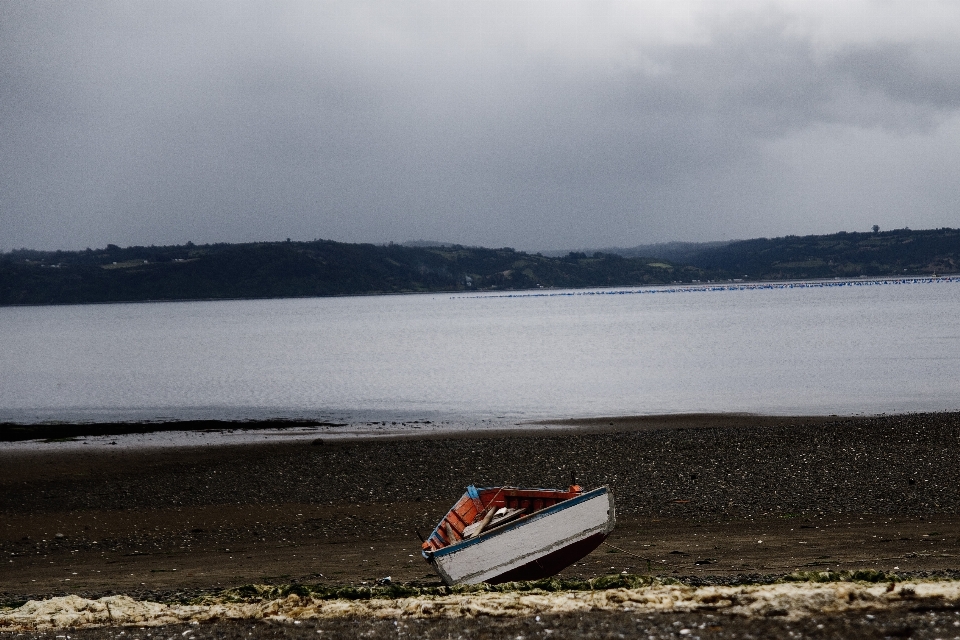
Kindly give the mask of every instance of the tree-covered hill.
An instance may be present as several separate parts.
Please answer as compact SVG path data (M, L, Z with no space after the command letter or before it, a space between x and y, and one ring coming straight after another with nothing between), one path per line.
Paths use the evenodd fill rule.
M492 249L439 244L423 246L352 244L329 241L196 245L121 248L111 244L100 250L42 252L23 249L0 255L0 305L110 302L127 301L287 297L411 292L626 286L747 278L756 280L944 274L960 272L960 230L947 228L921 231L902 230L749 240L681 246L687 265L659 257L628 257L609 252L574 252L555 258L506 248Z
M113 244L99 250L46 252L19 250L0 256L0 304L43 304L162 300L287 297L408 292L522 289L553 287L620 286L686 281L702 277L701 270L649 259L625 258L617 255L573 253L558 259L508 249L471 248L458 246L416 247L393 245L351 244L319 240L310 242L286 242L119 248Z
M685 261L716 277L732 277L762 280L872 276L923 275L954 273L960 271L960 229L943 229L912 231L908 229L868 233L841 233L815 236L791 236L769 239L765 238L733 242L688 253Z

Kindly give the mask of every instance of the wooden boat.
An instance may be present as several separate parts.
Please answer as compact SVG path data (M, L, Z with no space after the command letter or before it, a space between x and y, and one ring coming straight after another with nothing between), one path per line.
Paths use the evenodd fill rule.
M534 488L494 487L477 489L472 484L422 544L422 554L447 585L503 582L537 579L553 575L597 548L615 527L615 512L613 496L605 486L585 493L580 486L574 485L565 490Z

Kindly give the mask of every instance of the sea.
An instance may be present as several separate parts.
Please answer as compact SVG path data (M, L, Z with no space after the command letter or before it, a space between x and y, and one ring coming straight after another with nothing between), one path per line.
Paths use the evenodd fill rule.
M726 412L783 415L851 415L960 410L960 277L835 280L780 283L712 283L654 287L318 298L0 307L0 423L135 421L306 419L335 424L414 428L443 424L458 428L584 417Z

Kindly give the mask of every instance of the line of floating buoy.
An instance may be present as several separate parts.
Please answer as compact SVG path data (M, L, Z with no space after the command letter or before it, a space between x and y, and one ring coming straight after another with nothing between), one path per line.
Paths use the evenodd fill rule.
M937 277L895 278L779 282L781 283L737 283L725 284L713 283L706 285L691 285L629 289L585 290L546 292L487 294L480 294L451 296L451 299L463 298L467 299L486 298L529 298L581 296L645 294L664 293L681 293L793 289L820 288L852 286L869 286L915 284L950 283L960 282L960 276L941 276Z

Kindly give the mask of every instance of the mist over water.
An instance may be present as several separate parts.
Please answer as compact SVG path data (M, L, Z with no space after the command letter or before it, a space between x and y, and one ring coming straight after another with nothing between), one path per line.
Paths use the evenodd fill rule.
M406 418L522 419L695 412L741 412L783 414L869 414L960 409L960 281L930 281L925 283L835 287L713 290L636 295L478 296L421 295L0 308L0 422L299 417L352 420Z

